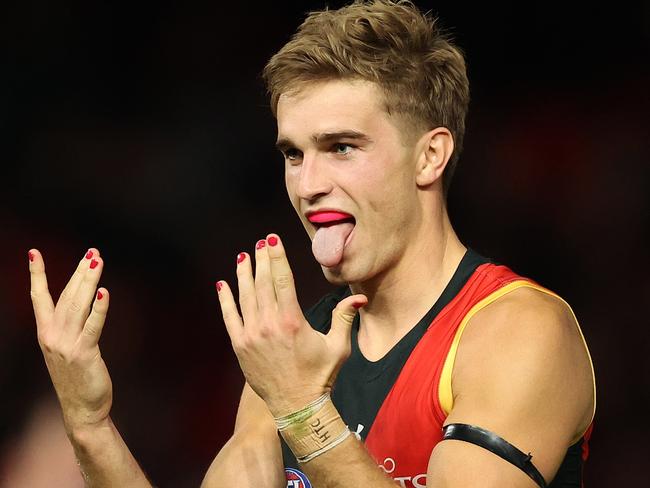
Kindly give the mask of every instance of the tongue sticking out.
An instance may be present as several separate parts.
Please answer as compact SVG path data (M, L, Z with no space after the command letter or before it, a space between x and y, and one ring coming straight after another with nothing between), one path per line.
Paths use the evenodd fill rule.
M317 230L312 242L312 251L317 261L322 265L328 267L332 267L338 265L342 258L346 240L354 228L354 224L350 222L344 222L326 227L321 227Z

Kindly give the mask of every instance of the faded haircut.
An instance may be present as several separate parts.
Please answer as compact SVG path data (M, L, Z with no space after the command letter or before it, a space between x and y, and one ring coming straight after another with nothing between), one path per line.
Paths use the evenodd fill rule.
M337 10L326 9L309 13L292 38L269 60L262 73L270 98L272 114L277 117L277 105L280 94L297 91L310 82L347 79L358 79L376 83L383 90L385 109L389 115L399 115L406 124L406 130L416 133L443 126L451 132L455 147L443 177L443 187L446 195L460 154L462 150L466 115L469 103L469 86L463 53L437 25L438 20L429 13L422 13L411 1L358 0Z

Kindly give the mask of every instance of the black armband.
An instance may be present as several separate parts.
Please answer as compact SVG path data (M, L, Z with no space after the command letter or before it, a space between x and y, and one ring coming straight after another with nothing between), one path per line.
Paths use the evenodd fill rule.
M544 478L531 461L532 457L531 453L525 454L514 446L494 433L473 425L454 423L456 424L449 424L443 427L443 440L459 440L471 443L490 451L508 462L519 468L542 488L546 488L547 484Z

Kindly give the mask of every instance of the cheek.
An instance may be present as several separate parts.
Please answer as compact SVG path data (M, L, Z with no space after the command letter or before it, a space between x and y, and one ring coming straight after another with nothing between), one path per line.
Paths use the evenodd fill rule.
M290 169L285 169L285 187L289 198L294 208L298 209L298 198L296 195L296 184L297 180L294 174L292 174Z
M408 229L413 218L417 201L412 198L414 190L404 178L404 174L394 174L380 178L369 176L363 181L363 200L365 201L367 222L374 230L384 235L390 235L400 236Z
M365 167L355 175L355 179L348 182L348 186L367 203L370 210L375 211L379 214L379 219L383 215L389 215L393 214L395 210L403 204L402 198L406 189L404 178L404 174L397 174L396 172L386 171L385 167Z

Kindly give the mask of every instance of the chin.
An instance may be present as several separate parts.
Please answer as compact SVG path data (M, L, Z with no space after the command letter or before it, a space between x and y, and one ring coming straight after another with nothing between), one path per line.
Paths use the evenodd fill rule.
M321 266L323 273L328 282L336 286L348 285L365 281L367 277L360 274L358 269L356 270L351 269L349 263L346 267L345 262L335 267L329 267Z
M320 265L326 280L330 283L336 286L348 285L348 283L339 266L330 268Z

